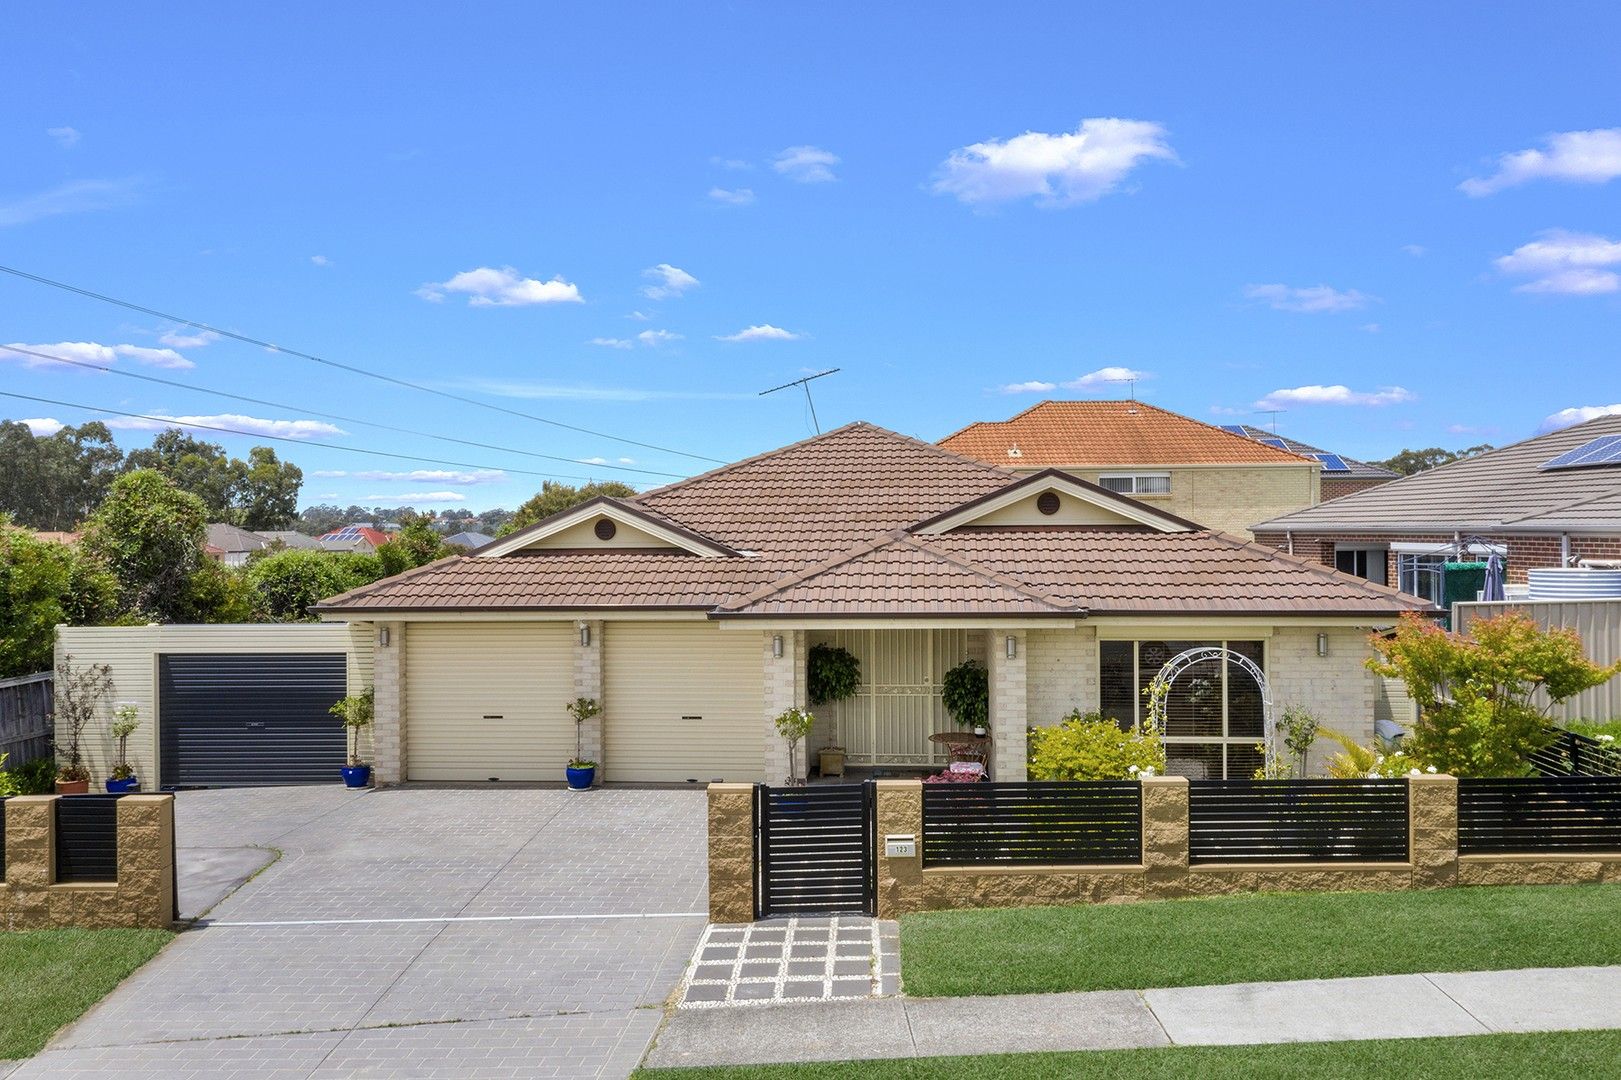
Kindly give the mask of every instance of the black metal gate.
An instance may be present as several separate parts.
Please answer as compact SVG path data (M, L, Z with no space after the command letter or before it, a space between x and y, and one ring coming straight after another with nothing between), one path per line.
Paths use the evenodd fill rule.
M775 788L759 784L755 792L756 917L761 918L802 915L875 914L874 784L868 783Z

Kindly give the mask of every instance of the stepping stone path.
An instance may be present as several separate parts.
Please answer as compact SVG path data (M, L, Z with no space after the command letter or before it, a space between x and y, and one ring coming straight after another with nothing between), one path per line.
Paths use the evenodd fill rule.
M843 917L775 919L747 924L712 924L706 929L683 979L677 1000L680 1008L711 1008L740 1005L861 999L897 995L901 989L897 922L863 917Z

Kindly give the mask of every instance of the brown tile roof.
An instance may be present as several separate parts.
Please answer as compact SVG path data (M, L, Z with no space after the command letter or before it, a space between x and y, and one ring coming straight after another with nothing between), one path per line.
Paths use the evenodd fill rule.
M1163 466L1189 464L1301 464L1310 459L1257 442L1185 416L1141 402L1085 400L1081 401L1044 401L1005 421L975 422L939 441L943 448L987 462L1016 468L1069 467Z
M1156 533L1141 527L964 531L919 537L906 532L907 527L1020 481L1009 473L869 425L859 424L639 496L635 502L671 523L751 554L706 557L684 552L621 549L519 552L499 557L457 556L348 592L318 605L319 610L357 615L421 611L487 610L698 609L719 617L1084 615L1088 612L1355 614L1390 618L1401 611L1425 609L1425 602L1278 552L1207 532Z

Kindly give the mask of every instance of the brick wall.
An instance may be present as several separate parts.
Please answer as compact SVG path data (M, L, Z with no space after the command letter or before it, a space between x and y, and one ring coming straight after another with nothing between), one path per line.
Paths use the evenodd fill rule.
M790 769L788 744L775 730L774 719L791 707L805 708L804 673L806 660L806 634L802 631L766 632L762 634L764 672L765 782L770 785L783 785L792 774L803 779L807 774L808 756L816 747L812 740L802 740L796 749L792 773ZM775 637L783 640L783 656L775 656Z
M1308 627L1280 627L1267 643L1267 675L1271 686L1274 715L1280 718L1285 707L1296 704L1310 711L1323 724L1366 744L1372 741L1378 678L1364 666L1372 651L1366 631L1354 628L1315 629ZM1339 751L1337 746L1325 738L1319 738L1308 758L1307 775L1321 775L1326 760ZM1318 633L1327 634L1327 656L1318 656Z
M603 725L607 704L603 699L602 641L604 624L600 621L586 622L589 642L582 645L577 633L573 648L573 692L575 698L590 698L596 700L603 709L597 716L579 724L579 753L584 760L600 762L604 767L599 770L597 778L601 783L610 764L603 762Z
M1097 709L1100 700L1095 627L1083 627L1071 630L1029 630L1026 635L1029 654L1027 669L1028 682L1027 693L1028 722L1030 726L1046 726L1055 724L1072 711L1088 712Z
M1330 479L1325 475L1321 483L1321 500L1325 502L1350 494L1372 488L1390 482L1391 478L1335 479Z
M1027 779L1028 673L1028 632L1010 630L991 634L988 651L990 732L993 739L992 776L997 781L1023 781ZM1007 656L1007 638L1014 641L1014 657Z
M1379 547L1394 543L1427 544L1442 548L1455 542L1452 533L1416 534L1396 534L1365 532L1338 532L1323 534L1294 534L1292 549L1295 555L1333 567L1337 546ZM1528 568L1560 566L1561 541L1558 534L1536 535L1517 535L1467 534L1472 538L1507 546L1507 580L1518 584L1526 581ZM1621 559L1621 536L1570 536L1569 545L1572 559ZM1268 531L1255 534L1256 541L1285 551L1290 550L1290 541L1286 532ZM1397 584L1396 555L1392 552L1387 555L1387 582Z
M404 673L404 656L407 645L406 624L399 622L376 623L376 632L388 631L389 646L376 646L373 663L373 683L375 690L375 707L372 728L374 782L380 785L401 783L408 775L407 742L407 697Z
M117 847L115 882L55 882L55 796L19 796L0 802L0 812L5 814L5 878L0 884L0 928L9 931L68 927L91 928L129 927L166 928L176 919L173 795L130 795L119 798L116 811Z
M1247 538L1251 524L1312 506L1319 501L1318 471L1307 464L1298 468L1271 466L1154 469L1150 467L1109 469L1067 469L1075 475L1095 483L1101 475L1138 472L1170 472L1171 492L1163 496L1146 496L1139 500L1156 508L1186 518L1206 526Z

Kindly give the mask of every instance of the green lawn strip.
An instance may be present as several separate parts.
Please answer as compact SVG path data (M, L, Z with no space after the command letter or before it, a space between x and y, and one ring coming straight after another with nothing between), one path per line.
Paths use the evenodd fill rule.
M161 949L174 936L170 931L121 929L95 930L65 929L0 933L0 1059L25 1058L37 1053L57 1030L75 1020Z
M1223 1047L1175 1047L1163 1049L1022 1054L785 1065L639 1070L633 1080L938 1080L1028 1080L1062 1078L1077 1080L1279 1080L1363 1080L1374 1077L1400 1077L1418 1080L1479 1080L1486 1077L1513 1077L1517 1080L1568 1080L1573 1076L1612 1076L1621 1057L1621 1031L1597 1031ZM964 1032L964 1046L972 1045L972 1032Z
M901 919L902 980L907 995L960 996L1168 987L1429 972L1621 964L1621 885L1572 886L1486 887L1388 893L1256 894L1217 898L1097 905L920 913Z

